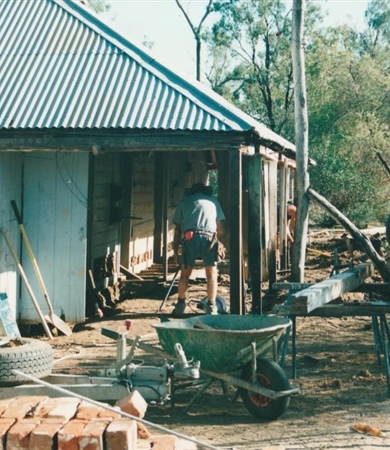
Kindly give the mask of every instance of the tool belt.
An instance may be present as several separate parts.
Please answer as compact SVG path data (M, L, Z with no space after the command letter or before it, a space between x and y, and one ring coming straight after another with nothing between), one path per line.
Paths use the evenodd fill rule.
M189 241L192 240L195 234L206 235L210 237L211 238L213 237L215 233L211 232L204 231L200 230L188 230L184 232L184 239L185 241Z

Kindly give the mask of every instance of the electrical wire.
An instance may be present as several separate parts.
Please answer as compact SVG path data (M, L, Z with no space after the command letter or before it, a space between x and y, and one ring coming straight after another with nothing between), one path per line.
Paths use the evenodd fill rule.
M75 186L76 189L80 192L81 192L80 190L74 182L73 178L71 176L69 177L70 181L70 183L66 180L63 174L58 161L58 152L56 155L56 164L57 170L63 183L65 186L74 197L78 200L80 204L86 208L87 208L88 204L87 196L86 198L83 193L81 193L81 198L73 191L75 190L71 188L70 185Z

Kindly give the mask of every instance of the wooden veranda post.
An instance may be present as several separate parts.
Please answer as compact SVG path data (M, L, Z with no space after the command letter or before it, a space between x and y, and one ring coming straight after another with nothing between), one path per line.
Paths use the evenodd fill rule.
M309 185L308 162L308 129L305 72L304 43L303 37L304 25L304 0L293 0L292 29L292 48L293 66L295 117L295 133L296 157L297 169L296 167L297 181L296 185L297 191L297 216L292 258L292 265L291 280L297 282L304 282L304 273L307 239L309 198L306 195Z
M262 213L261 209L262 199L262 185L263 181L262 174L262 159L259 154L248 159L247 163L248 167L247 177L248 175L248 223L250 224L248 228L248 264L252 290L252 314L262 314L261 293L261 285L262 275L261 271L262 263Z
M229 154L230 178L230 259L230 312L233 314L245 314L245 308L243 292L243 269L242 265L243 261L242 227L242 156L240 151L231 151Z

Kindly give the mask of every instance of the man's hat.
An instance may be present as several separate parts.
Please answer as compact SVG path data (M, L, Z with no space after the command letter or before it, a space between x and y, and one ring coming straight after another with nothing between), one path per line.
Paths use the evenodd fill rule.
M194 183L191 188L190 193L191 191L191 195L198 193L203 193L207 195L212 195L212 188L211 186L207 186L202 183Z

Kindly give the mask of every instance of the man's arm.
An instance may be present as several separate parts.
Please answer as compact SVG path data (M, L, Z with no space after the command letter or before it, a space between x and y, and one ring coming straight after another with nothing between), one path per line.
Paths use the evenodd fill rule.
M219 220L218 219L216 224L217 228L217 239L220 240L221 240L222 237L224 232L223 226L223 222Z

